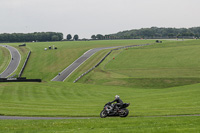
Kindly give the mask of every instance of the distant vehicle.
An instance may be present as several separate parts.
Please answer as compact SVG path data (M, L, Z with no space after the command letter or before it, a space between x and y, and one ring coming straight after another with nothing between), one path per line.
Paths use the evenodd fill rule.
M120 107L118 108L120 109L112 109L114 108L114 104L112 104L109 102L107 103L106 103L103 109L100 114L100 117L103 118L110 116L117 116L124 117L128 116L129 112L128 108L127 110L126 108L131 104L129 103L122 103L124 104Z
M26 44L23 44L19 45L19 47L22 46L26 46Z

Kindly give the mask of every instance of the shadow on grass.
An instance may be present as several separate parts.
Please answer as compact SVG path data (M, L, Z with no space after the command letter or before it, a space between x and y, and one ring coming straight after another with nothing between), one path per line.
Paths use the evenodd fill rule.
M150 88L158 89L174 87L188 85L200 83L200 78L116 78L111 80L105 79L107 80L102 79L98 81L94 81L96 82L95 84L112 85L121 86L137 88L141 88L152 89ZM89 80L85 82L87 83L91 83L94 84L92 80Z

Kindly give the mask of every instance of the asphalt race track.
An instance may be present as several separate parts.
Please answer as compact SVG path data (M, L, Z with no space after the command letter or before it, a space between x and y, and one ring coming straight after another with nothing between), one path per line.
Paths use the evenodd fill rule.
M140 44L142 45L137 45L123 46L107 47L100 48L96 48L89 50L86 52L80 57L69 66L66 68L64 70L51 80L52 81L63 81L73 72L83 63L88 59L94 54L99 51L105 49L111 49L118 48L122 47L120 48L131 47L141 46L148 45L152 45L150 44Z
M115 47L110 47L96 48L89 50L86 52L80 57L69 66L66 68L64 70L51 80L52 81L64 81L69 75L70 77L70 74L74 71L83 63L88 59L94 54L99 51L105 49L110 49L120 47L122 46L117 46Z
M63 119L87 119L98 118L100 117L33 117L19 116L0 116L0 121L1 119L5 119L10 120L8 119L13 120L48 120Z
M16 48L6 45L1 45L0 43L0 46L7 48L10 52L11 56L11 60L8 66L5 71L0 74L0 78L5 78L11 75L17 68L20 62L21 58L21 56L19 52Z
M18 116L0 116L0 120L2 119L6 120L4 119L11 120L49 120L64 119L96 119L101 117L34 117ZM127 118L138 118L142 117L140 118L147 117L154 117L152 118L159 117L183 117L196 116L200 116L200 114L191 114L186 115L169 115L153 116L130 116L132 117L127 116ZM106 117L109 118L111 117Z

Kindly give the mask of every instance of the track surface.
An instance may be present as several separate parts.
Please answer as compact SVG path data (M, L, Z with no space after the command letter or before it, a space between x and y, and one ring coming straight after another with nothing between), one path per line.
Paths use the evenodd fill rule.
M21 59L21 55L20 55L18 50L16 48L6 45L0 45L1 46L7 48L10 52L11 56L11 60L6 70L0 74L0 78L5 78L11 75L17 68L19 64Z
M4 119L5 121L5 119L10 120L48 120L63 119L96 119L101 117L30 117L14 116L0 116L0 119ZM200 116L200 114L196 114L192 115L168 115L164 116L166 115L162 116L141 116L127 117L128 118L133 118L148 117L181 117L196 116ZM112 117L107 117L110 118Z
M142 45L137 45L123 46L107 47L100 48L96 48L89 50L86 52L80 57L69 66L66 68L64 70L51 80L52 81L63 81L73 72L83 63L88 59L94 54L99 51L105 49L111 49L118 48L135 47L139 46L152 45L150 44L140 44Z
M115 47L110 47L96 48L89 50L86 52L80 57L69 66L63 70L63 71L51 80L52 81L64 81L69 75L70 77L70 74L74 71L83 63L88 59L94 54L99 51L105 49L110 49L120 47L122 46L117 46Z
M4 119L17 120L21 120L19 119L24 120L47 120L62 119L87 119L96 118L100 118L98 117L29 117L15 116L0 116L0 119Z

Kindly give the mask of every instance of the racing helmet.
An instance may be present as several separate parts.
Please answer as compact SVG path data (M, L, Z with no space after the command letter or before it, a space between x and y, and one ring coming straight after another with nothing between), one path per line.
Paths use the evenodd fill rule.
M116 95L115 98L119 98L119 95Z

